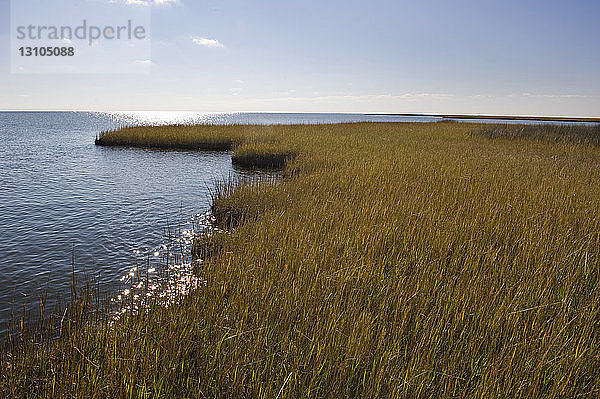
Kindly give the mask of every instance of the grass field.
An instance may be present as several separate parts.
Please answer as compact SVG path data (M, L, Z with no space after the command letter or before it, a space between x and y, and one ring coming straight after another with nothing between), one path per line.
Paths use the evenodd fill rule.
M206 257L201 273L207 284L186 298L180 305L126 318L110 328L98 323L73 329L52 346L26 345L3 354L1 388L8 396L147 397L315 398L592 397L600 395L600 147L571 138L555 140L543 135L512 134L503 128L459 123L410 124L362 123L335 125L135 128L111 133L111 144L201 148L203 143L228 142L237 156L287 154L283 180L220 186L215 195L213 209L219 223L232 230L196 243Z

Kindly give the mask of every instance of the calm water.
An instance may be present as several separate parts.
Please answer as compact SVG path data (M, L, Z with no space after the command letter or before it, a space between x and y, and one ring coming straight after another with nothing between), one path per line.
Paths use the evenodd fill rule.
M166 226L189 222L191 216L203 213L209 208L209 191L216 182L240 174L232 167L230 154L218 152L163 151L136 149L95 147L94 137L100 131L126 124L195 123L260 123L323 123L361 121L436 120L432 118L405 118L378 116L320 114L213 114L142 112L132 113L38 112L0 112L0 331L4 330L12 308L19 311L25 301L35 311L40 291L47 291L49 296L68 298L73 247L79 273L97 278L106 286L117 288L123 276L148 255L153 256L164 241Z

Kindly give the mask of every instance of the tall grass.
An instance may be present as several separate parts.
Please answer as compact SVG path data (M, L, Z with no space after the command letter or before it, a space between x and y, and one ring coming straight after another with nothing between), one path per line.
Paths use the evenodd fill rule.
M208 125L169 125L167 126L144 126L126 127L101 133L96 139L95 144L101 146L124 146L169 149L218 150L228 151L233 149L232 163L244 167L273 168L282 168L285 162L297 156L293 143L282 148L282 143L274 143L270 127L251 125L232 125L228 126Z
M293 147L289 147L282 148L281 144L271 143L246 143L235 148L232 158L232 163L240 166L264 168L280 168L284 166L286 162L296 157L297 153Z
M169 125L165 126L155 126L151 127L141 126L126 127L115 130L103 132L96 138L96 145L105 146L124 146L175 149L230 150L242 140L243 134L241 126L208 126L200 125L196 126L184 125Z
M600 123L593 125L512 125L508 124L504 125L489 125L479 130L477 133L482 136L490 138L523 139L532 139L555 142L571 142L581 144L592 144L600 147Z
M204 245L202 275L207 283L179 305L126 318L111 328L91 327L75 330L55 345L2 360L2 389L12 396L145 397L255 397L260 398L331 397L590 397L600 393L600 149L590 145L532 140L490 140L475 133L479 126L464 124L363 124L251 127L250 132L256 139L263 133L275 150L294 148L297 157L287 162L283 181L224 186L216 192L212 208L219 222L233 229Z

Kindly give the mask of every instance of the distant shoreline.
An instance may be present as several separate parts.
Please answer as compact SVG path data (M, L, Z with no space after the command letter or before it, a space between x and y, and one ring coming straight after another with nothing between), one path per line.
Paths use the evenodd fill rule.
M536 116L498 115L458 114L439 114L417 113L376 113L372 112L368 113L354 112L257 112L253 111L247 112L211 112L184 110L180 111L159 110L143 111L138 110L130 111L69 110L68 110L0 110L0 113L67 113L71 112L78 113L153 113L151 112L162 113L178 112L187 113L210 114L242 114L299 115L352 115L375 116L410 117L429 117L453 120L455 119L468 120L496 120L519 121L561 122L600 123L600 117L580 117L558 116Z
M404 113L368 113L364 115L392 116L407 117L438 117L444 119L491 120L514 120L537 121L577 122L596 122L600 123L600 117L563 117L541 116L518 116L496 115L480 115L446 114L426 114Z

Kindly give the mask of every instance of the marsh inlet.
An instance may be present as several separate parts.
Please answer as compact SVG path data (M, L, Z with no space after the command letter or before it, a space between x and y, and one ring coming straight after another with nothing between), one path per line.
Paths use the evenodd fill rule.
M165 232L208 210L210 203L209 190L215 187L214 183L250 173L232 168L230 152L164 151L127 148L102 148L94 145L95 135L102 131L125 125L189 123L223 124L242 123L268 124L321 123L399 120L395 117L337 114L217 114L150 112L109 113L67 112L0 112L0 285L0 331L5 331L12 312L19 314L24 310L35 316L39 310L39 297L43 292L48 299L47 309L52 309L52 299L69 300L72 259L75 255L76 271L79 281L91 278L118 294L129 281L120 279L136 268L145 268L147 258L151 262L149 269L158 268L164 260ZM433 119L421 118L424 123Z
M437 122L441 118L350 114L190 113L182 112L127 112L105 113L75 112L0 112L0 287L0 331L5 331L9 320L24 309L35 315L39 310L39 297L43 292L48 299L47 309L52 309L52 299L68 300L70 291L71 261L74 254L78 280L92 279L100 282L103 287L114 292L124 292L123 286L132 282L121 278L130 274L133 268L135 276L150 261L149 269L158 269L161 263L174 265L173 259L164 259L165 232L189 221L192 216L205 213L210 207L210 191L217 182L253 173L233 168L230 152L168 151L94 146L94 139L99 132L129 125L186 124L306 124L353 122Z

